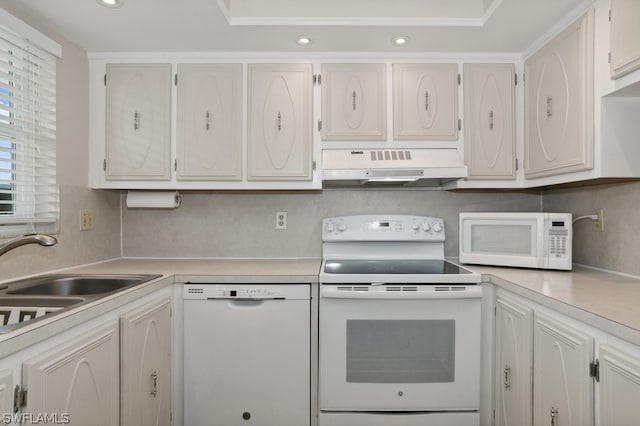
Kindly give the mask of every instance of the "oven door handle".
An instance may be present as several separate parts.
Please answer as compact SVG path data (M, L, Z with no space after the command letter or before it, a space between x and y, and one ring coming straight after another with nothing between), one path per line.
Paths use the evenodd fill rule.
M323 298L346 299L389 299L393 300L398 299L459 299L482 298L482 286L478 285L471 287L467 287L463 289L455 289L457 286L435 286L429 291L390 291L380 287L372 287L368 290L345 290L339 289L334 286L321 286L320 295Z

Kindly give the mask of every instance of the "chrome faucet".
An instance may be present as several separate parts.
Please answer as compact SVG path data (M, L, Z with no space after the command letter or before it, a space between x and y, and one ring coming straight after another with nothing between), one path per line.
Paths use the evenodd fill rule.
M22 236L10 240L0 245L0 256L13 249L23 245L36 243L45 246L52 246L57 243L57 239L53 236L42 234L30 234Z

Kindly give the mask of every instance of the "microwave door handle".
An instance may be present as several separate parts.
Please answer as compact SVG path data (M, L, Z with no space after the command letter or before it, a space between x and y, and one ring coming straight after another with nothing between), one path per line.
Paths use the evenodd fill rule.
M536 237L537 245L536 249L537 267L541 268L545 267L545 259L548 248L547 247L547 242L545 238L547 233L546 229L548 225L548 221L543 215L539 215L536 220Z

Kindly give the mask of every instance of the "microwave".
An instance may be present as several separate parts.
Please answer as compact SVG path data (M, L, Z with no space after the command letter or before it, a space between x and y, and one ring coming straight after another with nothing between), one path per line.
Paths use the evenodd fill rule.
M459 213L459 261L463 263L487 265L563 270L572 270L572 215L567 213L479 213Z

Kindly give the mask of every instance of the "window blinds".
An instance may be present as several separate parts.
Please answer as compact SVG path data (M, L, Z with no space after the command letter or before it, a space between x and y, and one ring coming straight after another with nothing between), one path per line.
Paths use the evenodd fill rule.
M56 57L28 40L0 25L0 236L55 229L59 216L59 197L56 182Z

